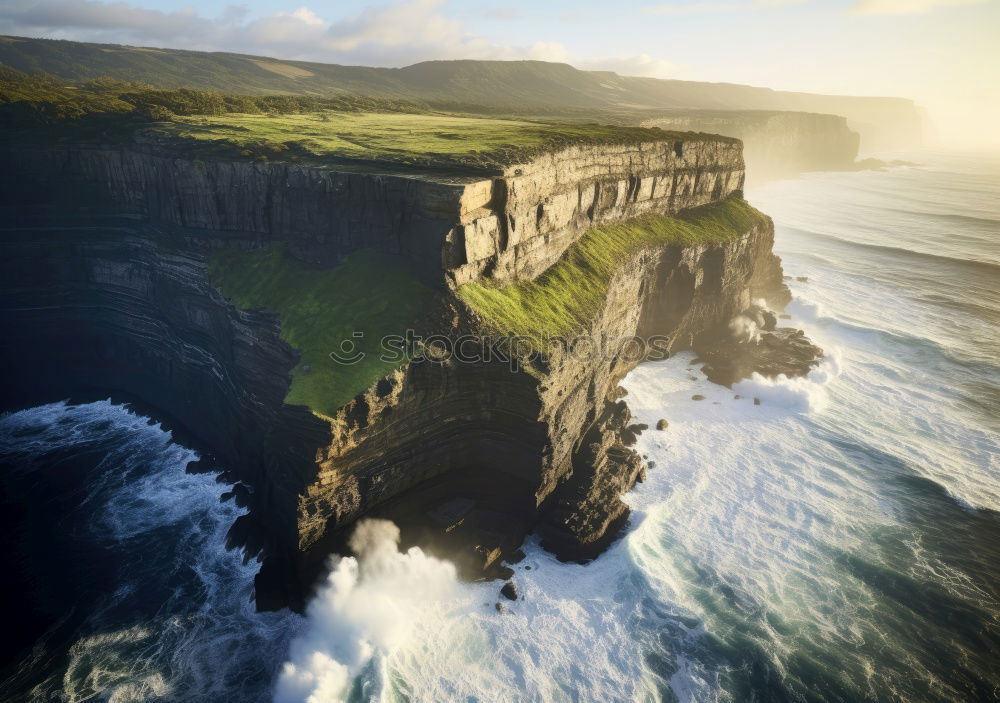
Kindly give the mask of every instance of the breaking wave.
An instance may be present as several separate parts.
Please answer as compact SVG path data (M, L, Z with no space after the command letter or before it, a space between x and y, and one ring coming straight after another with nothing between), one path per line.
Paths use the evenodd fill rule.
M335 558L325 582L308 606L306 630L291 643L290 660L283 667L278 679L275 700L279 703L334 701L346 700L357 677L369 667L380 673L382 659L387 652L404 645L419 619L438 614L447 602L455 599L458 586L454 565L426 555L416 546L403 553L398 550L399 530L393 523L383 520L364 520L356 527L348 545L357 557ZM367 699L379 699L382 676L369 676L357 686Z
M0 455L6 491L35 507L38 523L58 522L63 529L41 535L26 563L54 569L26 576L67 582L67 586L43 589L48 596L38 607L71 613L40 635L45 648L28 653L0 686L0 697L32 701L65 700L151 701L270 700L270 686L299 618L290 614L256 613L251 596L257 563L244 564L241 553L225 550L226 532L243 510L221 496L231 487L211 475L186 473L185 468L198 454L174 442L169 431L122 405L102 401L86 404L54 403L0 417ZM54 497L67 496L66 503L52 514ZM20 528L38 529L30 522Z
M513 576L521 597L497 611L498 583L457 583L452 566L414 550L399 552L395 527L375 520L358 527L354 557L336 560L304 616L255 612L250 597L255 566L223 548L225 531L242 510L220 499L227 488L213 477L183 471L195 455L155 424L113 403L49 405L0 417L0 452L5 490L41 512L18 526L51 550L55 571L28 574L68 613L46 624L42 642L0 686L1 697L18 700L201 701L525 701L990 700L1000 687L995 664L1000 645L1000 439L988 401L979 409L965 397L988 398L1000 383L995 353L962 362L996 332L972 311L927 300L925 289L942 271L959 281L971 269L947 257L912 256L882 245L882 232L859 244L860 224L899 204L890 194L921 186L927 209L950 172L982 189L1000 180L969 179L977 164L919 156L927 168L819 175L767 186L749 198L775 218L777 249L792 280L791 320L826 350L826 359L805 378L749 378L727 388L707 382L690 353L639 367L623 381L636 423L670 422L666 430L644 431L635 447L650 464L647 480L625 496L632 513L624 536L590 565L562 564L530 540ZM913 275L910 282L879 265L898 258ZM993 192L980 206L996 208L1000 192ZM840 227L840 244L819 234ZM956 294L940 285L934 295Z

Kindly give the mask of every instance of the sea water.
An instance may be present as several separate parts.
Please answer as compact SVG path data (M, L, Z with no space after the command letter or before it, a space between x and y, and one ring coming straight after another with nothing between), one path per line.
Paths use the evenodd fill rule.
M638 367L625 381L628 403L639 422L669 421L668 430L646 430L636 447L653 465L646 481L625 497L633 512L624 536L590 565L562 564L530 540L514 577L521 599L511 602L498 597L498 584L459 584L450 566L414 550L398 552L391 525L369 525L359 557L338 562L305 616L254 613L250 597L255 566L223 548L225 529L240 512L212 476L183 473L193 453L173 442L168 432L121 406L55 404L7 415L0 422L6 493L24 497L30 513L61 518L43 537L59 557L40 580L71 579L79 587L47 589L66 603L33 651L10 669L0 692L38 700L128 700L645 701L962 701L1000 698L1000 280L1000 157L925 152L903 157L920 164L875 171L812 174L751 190L747 199L776 220L776 241L794 297L786 324L802 327L827 356L806 379L748 379L729 389L708 383L689 354ZM69 497L53 506L53 483Z

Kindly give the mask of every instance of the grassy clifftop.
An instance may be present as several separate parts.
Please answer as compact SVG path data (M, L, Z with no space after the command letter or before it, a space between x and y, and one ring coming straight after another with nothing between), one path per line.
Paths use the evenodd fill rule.
M588 124L562 124L465 116L445 113L345 112L327 110L305 114L235 114L176 117L171 121L158 123L149 130L153 134L229 154L260 158L337 162L355 162L403 167L449 168L463 171L496 173L508 165L525 161L539 154L572 145L621 144L685 138L693 135L645 128Z
M652 215L625 222L604 224L589 231L567 250L558 262L534 280L503 286L477 282L465 284L458 289L458 295L480 318L493 334L530 338L536 349L543 349L550 338L572 334L584 328L602 306L612 279L624 260L641 249L674 245L690 245L727 242L739 237L755 225L766 221L766 217L742 199L733 198L720 203L704 206L675 217Z
M53 137L130 144L139 141L155 149L192 158L208 158L304 161L374 169L440 169L472 174L495 174L508 165L524 162L539 154L573 145L619 144L691 138L692 134L633 126L537 121L435 111L423 104L360 96L236 95L187 88L161 89L145 84L102 79L69 85L50 76L28 74L0 65L0 125L4 138L51 142Z
M383 336L406 334L434 304L436 292L416 280L404 259L370 251L357 251L333 269L319 269L297 260L280 247L258 250L223 249L212 255L210 274L225 296L243 309L266 309L279 315L282 338L302 355L293 372L286 403L308 406L313 412L328 417L406 359L381 359ZM625 260L639 249L729 242L767 218L741 199L732 199L675 217L653 216L592 228L566 252L558 262L535 280L503 286L475 282L460 287L456 294L479 318L490 335L527 337L542 351L553 336L575 334L586 326L603 304L610 282ZM333 359L330 352L344 358L363 353L353 364Z
M357 251L338 266L330 269L319 269L295 259L281 247L260 250L223 249L215 254L210 263L210 274L223 293L244 310L262 308L279 314L281 337L302 355L292 374L292 382L285 402L290 404L305 405L320 415L331 416L341 407L401 363L380 360L380 340L384 335L402 334L429 305L435 293L412 276L406 263L399 258L368 251ZM352 364L331 359L331 351L348 360L360 351L364 356ZM345 341L354 347L345 349L342 345Z

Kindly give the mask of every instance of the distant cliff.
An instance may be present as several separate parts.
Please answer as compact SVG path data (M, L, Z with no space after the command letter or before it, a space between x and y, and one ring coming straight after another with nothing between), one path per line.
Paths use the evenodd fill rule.
M140 399L190 432L238 482L235 497L251 509L232 529L231 541L265 557L256 588L259 607L301 606L328 553L344 549L344 532L362 515L387 516L402 525L406 539L450 555L467 575L504 573L501 563L532 529L563 558L592 558L612 540L629 513L619 498L645 471L617 382L651 353L709 346L728 336L728 322L763 297L779 306L787 301L770 220L740 200L744 168L737 143L703 136L633 146L579 147L514 165L498 178L430 179L425 175L354 173L295 165L168 158L136 147L6 145L2 153L0 355L7 373L4 406L117 391ZM349 390L347 404L324 411L284 402L292 385L327 376L302 364L307 336L290 336L281 309L242 309L233 303L243 284L258 292L273 282L264 258L234 282L211 273L225 251L263 252L286 246L289 265L305 279L350 267L350 252L365 249L393 254L436 292L415 325L419 335L471 338L475 359L436 355L435 346L416 347L383 373ZM576 346L545 345L540 355L490 356L491 336L523 335L554 319L577 336L601 342L599 354L581 357ZM344 294L364 298L363 279L342 289L320 288L316 320ZM482 301L492 295L506 299L498 319ZM324 346L318 359L332 365Z
M697 130L734 137L743 140L748 179L751 183L776 177L792 175L801 172L851 168L858 154L860 136L849 128L847 119L841 116L798 112L736 111L680 111L676 113L644 120L643 126L675 130Z

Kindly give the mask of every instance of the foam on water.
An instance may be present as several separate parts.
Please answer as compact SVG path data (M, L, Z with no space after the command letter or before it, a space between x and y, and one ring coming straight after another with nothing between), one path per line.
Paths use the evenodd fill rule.
M891 195L894 177L921 191L923 208L933 207L916 168L877 173L827 174L771 187L756 203L778 223L777 247L789 274L809 279L793 282L792 325L804 328L827 351L827 359L805 379L751 378L725 390L694 374L690 355L639 367L625 382L636 419L651 426L666 417L669 430L644 432L636 448L655 463L646 481L626 497L633 511L626 537L588 566L559 564L533 544L527 548L529 572L519 565L515 579L525 596L502 615L473 611L457 630L468 635L432 639L432 646L395 652L387 659L387 677L415 700L712 700L781 699L964 700L997 690L991 652L997 652L1000 607L993 540L1000 532L995 512L1000 505L997 432L963 395L963 383L995 381L995 360L976 345L995 336L979 311L935 301L927 283L963 277L966 269L944 272L934 258L927 273L909 261L897 272L883 247L847 255L808 232L835 228L839 247L892 235L905 246L949 249L910 222L901 228L883 213L900 201L869 196L873 186ZM975 255L978 229L947 253L953 257ZM470 656L472 633L487 644L488 665ZM468 587L491 597L487 587ZM992 207L984 197L974 207Z
M99 596L66 647L65 657L31 689L29 699L81 701L97 697L110 701L183 700L268 700L271 680L298 619L287 614L256 614L250 597L257 563L244 564L240 553L225 550L225 533L243 510L219 498L230 488L212 475L185 473L185 467L197 454L173 442L170 433L124 406L105 401L81 405L56 403L0 417L0 456L23 473L74 470L73 465L48 459L54 452L66 458L92 451L100 457L86 483L86 492L77 509L87 515L88 534L81 541L101 555L111 554L118 582L114 592ZM33 666L28 659L19 674L27 676ZM9 680L2 684L12 690L19 681Z
M325 583L307 607L308 628L291 644L291 659L285 665L278 680L275 700L281 703L332 701L346 699L351 690L354 679L372 664L374 658L403 645L431 610L439 612L451 610L445 603L454 599L459 584L453 564L427 556L418 548L412 548L405 553L398 552L399 530L393 523L383 520L365 520L358 524L350 540L351 550L358 556L335 559ZM379 677L360 686L367 697L375 697L381 681Z
M64 667L36 691L70 700L242 700L517 701L972 700L996 697L995 656L1000 650L1000 484L995 317L1000 314L996 282L959 262L994 244L982 223L999 220L1000 180L989 165L927 155L927 168L822 175L766 186L749 199L777 220L777 249L792 280L791 325L803 328L826 352L826 360L804 379L750 377L728 389L708 383L688 354L637 368L624 382L635 419L652 427L663 417L669 429L643 432L635 448L652 463L647 480L625 497L633 512L624 537L589 565L561 564L530 540L513 579L522 598L509 603L498 595L500 583L459 584L450 566L416 551L398 552L391 525L370 528L357 558L337 560L305 617L254 613L249 598L254 569L223 549L224 533L240 509L218 500L225 486L182 470L193 455L143 418L110 403L46 406L0 419L0 454L19 456L27 472L52 451L106 449L84 502L96 539L122 555L117 592L101 601L73 639ZM907 259L882 244L920 253Z

